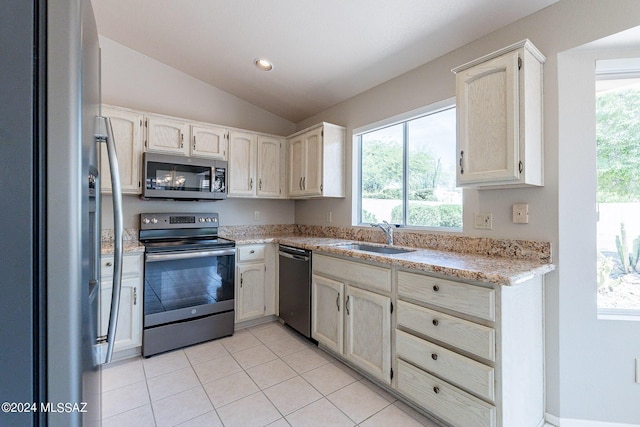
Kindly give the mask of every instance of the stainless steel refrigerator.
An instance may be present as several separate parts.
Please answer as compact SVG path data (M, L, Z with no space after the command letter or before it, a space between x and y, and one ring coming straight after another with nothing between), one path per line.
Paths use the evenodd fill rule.
M5 0L0 20L0 247L0 425L23 426L38 425L61 426L100 425L101 365L110 355L106 337L98 337L100 229L100 181L99 164L100 144L108 142L112 166L118 172L109 123L98 118L100 102L100 60L96 26L90 0ZM114 189L116 235L121 238L122 220L118 187ZM111 313L117 313L118 295L115 287ZM113 339L117 319L112 316L108 330ZM116 259L116 281L120 277L121 260ZM119 242L116 257L121 254L122 248Z

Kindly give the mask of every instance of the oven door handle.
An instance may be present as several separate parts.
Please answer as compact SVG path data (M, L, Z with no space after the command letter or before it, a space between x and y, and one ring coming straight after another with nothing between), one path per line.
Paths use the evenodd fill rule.
M235 255L235 248L228 248L228 249L201 251L176 252L157 254L146 254L145 258L146 262L153 262L164 261L179 260L215 256L222 256Z

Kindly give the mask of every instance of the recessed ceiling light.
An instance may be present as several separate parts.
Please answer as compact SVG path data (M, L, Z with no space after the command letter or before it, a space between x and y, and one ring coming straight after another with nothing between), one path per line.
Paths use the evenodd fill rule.
M273 64L268 60L263 58L258 58L254 60L254 62L255 66L259 69L263 71L269 71L273 68Z

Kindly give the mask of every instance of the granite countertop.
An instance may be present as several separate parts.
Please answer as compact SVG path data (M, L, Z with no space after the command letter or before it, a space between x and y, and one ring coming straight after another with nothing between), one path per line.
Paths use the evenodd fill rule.
M396 254L383 254L336 247L342 244L354 242L377 246L385 246L380 244L344 239L324 237L310 237L295 235L244 235L236 237L232 235L223 236L240 244L279 243L323 253L346 256L373 262L404 267L421 271L445 275L458 278L500 285L515 285L523 282L533 277L543 275L556 269L553 264L532 260L480 255L411 247L399 246L395 247L411 249L411 252Z
M144 252L145 248L138 240L125 240L123 243L123 253L137 253ZM114 241L104 241L104 239L101 243L101 255L112 255L114 252Z

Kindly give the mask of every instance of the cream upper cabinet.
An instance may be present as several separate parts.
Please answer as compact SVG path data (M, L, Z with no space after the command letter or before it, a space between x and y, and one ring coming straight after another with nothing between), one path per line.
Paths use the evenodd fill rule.
M297 133L288 138L288 193L291 198L329 197L345 197L345 128L327 123L323 123Z
M285 165L283 157L283 146L284 140L280 138L263 135L258 135L257 140L257 175L258 183L256 193L258 197L273 198L279 198L284 197L283 191L283 186Z
M249 133L231 130L229 134L228 160L229 164L229 197L283 198L284 163L283 154L283 139L266 135Z
M147 115L145 119L146 133L146 142L145 146L147 151L169 154L189 155L189 145L188 141L189 133L189 125L187 122L158 115Z
M227 143L228 133L225 128L199 124L190 126L190 155L192 156L209 158L223 160L227 160Z
M530 41L525 40L451 70L456 74L457 127L457 150L458 158L457 185L463 187L493 188L508 186L543 186L542 92L542 74L545 58Z
M141 194L141 169L143 145L143 114L132 110L103 106L102 115L110 118L118 157L122 192L129 194ZM101 190L108 193L112 191L109 163L105 144L101 144Z
M228 181L228 197L254 197L256 194L257 183L256 176L257 154L257 137L255 134L236 131L233 130L229 132Z

